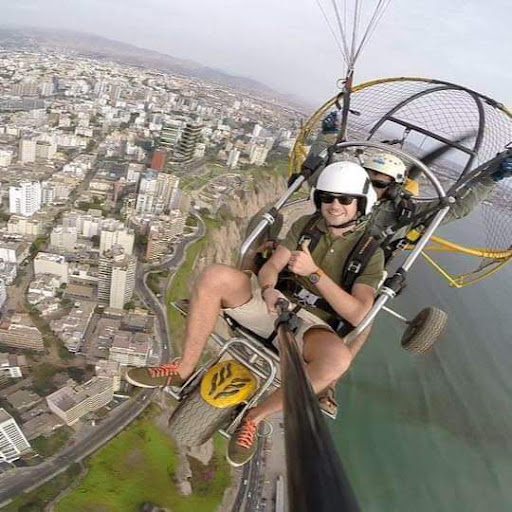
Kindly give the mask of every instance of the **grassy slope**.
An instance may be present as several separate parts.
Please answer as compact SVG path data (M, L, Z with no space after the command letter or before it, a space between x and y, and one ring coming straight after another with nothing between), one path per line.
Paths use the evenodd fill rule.
M136 512L145 501L163 507L167 507L174 512L214 512L221 502L225 488L229 485L230 479L228 469L222 457L223 440L216 439L216 453L211 462L202 472L194 477L200 480L196 485L197 491L192 496L186 497L179 495L174 485L173 477L177 462L176 449L169 437L159 430L154 424L151 417L145 416L135 422L104 448L88 460L89 473L74 492L63 499L55 508L56 512L67 512L71 510L78 512ZM204 492L205 487L209 492Z

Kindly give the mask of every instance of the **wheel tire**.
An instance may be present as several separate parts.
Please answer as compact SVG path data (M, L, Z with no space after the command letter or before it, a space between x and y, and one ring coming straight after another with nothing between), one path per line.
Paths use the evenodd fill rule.
M185 446L198 446L203 444L214 435L214 433L226 423L232 414L234 407L220 408L215 407L207 403L201 396L199 385L195 390L185 397L174 411L169 419L169 432L172 438L179 444Z
M448 317L444 311L434 307L429 307L418 313L408 326L401 339L401 344L404 349L414 353L424 353L430 351L435 343L439 338L443 331L446 325Z

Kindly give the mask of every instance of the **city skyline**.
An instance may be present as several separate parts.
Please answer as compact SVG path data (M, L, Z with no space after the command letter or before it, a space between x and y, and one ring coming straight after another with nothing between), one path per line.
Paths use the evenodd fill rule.
M215 4L214 8L208 3L198 0L184 4L169 5L160 0L150 0L141 7L140 2L112 0L97 3L98 9L93 8L94 2L77 1L70 5L60 0L41 2L25 0L3 7L3 24L61 28L91 33L165 53L181 59L190 59L199 63L231 74L253 78L279 91L293 94L311 104L316 104L337 92L336 80L343 75L341 56L318 7L312 0L292 4L286 2L275 5L266 0L238 5L230 1ZM482 2L457 0L447 6L439 0L434 0L427 5L412 5L404 0L393 0L356 67L356 83L385 76L422 76L453 81L476 90L506 104L512 104L511 94L506 85L512 77L512 72L500 66L506 59L511 37L506 26L507 18L497 16ZM505 0L494 0L495 12L505 11Z

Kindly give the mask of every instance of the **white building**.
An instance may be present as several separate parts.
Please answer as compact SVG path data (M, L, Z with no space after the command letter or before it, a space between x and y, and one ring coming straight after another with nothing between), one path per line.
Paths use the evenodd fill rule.
M10 213L14 213L26 216L31 216L41 208L41 202L42 198L41 185L39 181L23 181L18 184L9 186L9 203Z
M43 142L41 141L37 143L36 150L36 156L43 159L52 159L55 157L57 150L57 145L53 142Z
M253 129L252 133L252 137L256 137L260 136L260 135L262 131L262 127L258 124L256 124Z
M126 258L124 262L120 263L114 263L112 269L111 282L110 299L109 306L113 308L122 309L126 303L130 301L135 287L136 258Z
M51 411L65 421L68 426L74 424L83 416L93 411L100 409L109 403L113 397L113 383L112 379L101 377L93 377L91 380L79 386L66 386L46 397L47 404Z
M0 242L0 259L7 263L20 264L25 258L29 256L29 243L22 241L6 241L4 242Z
M33 217L34 218L28 218L21 215L17 215L13 214L9 219L7 223L7 232L10 234L14 234L32 237L36 237L40 235L44 232L44 224L42 219Z
M6 150L0 150L0 167L6 167L10 165L12 161L13 152Z
M250 159L250 163L256 165L256 166L260 166L264 164L266 160L268 154L268 150L264 147L255 146L252 152Z
M61 283L68 283L68 264L65 259L65 257L61 255L43 252L39 252L34 259L34 275L43 274L51 274L60 277Z
M112 249L115 244L123 247L125 254L130 255L133 253L133 249L135 238L135 233L133 229L126 227L123 223L103 222L100 238L100 255Z
M4 409L0 407L0 461L7 462L12 462L20 458L21 455L31 450L31 446L18 425L11 415Z
M113 389L114 393L120 389L121 385L121 366L119 362L110 360L101 359L96 363L95 370L97 377L104 377L112 379L113 383Z
M241 152L237 149L232 149L229 154L227 162L227 166L232 169L236 167L238 164L239 157Z
M125 254L120 246L115 246L100 257L98 269L98 300L104 303L108 303L110 307L122 309L125 303L130 301L135 287L135 281L137 258Z
M5 303L7 299L6 285L5 281L1 278L0 279L0 308L2 308Z
M26 361L25 356L21 355L17 355L6 353L0 353L0 376L6 376L10 378L22 378L22 372L20 366L26 366Z
M147 365L151 350L151 339L147 334L139 333L120 332L115 335L113 343L110 350L109 360L118 362L122 365L129 366L135 366L139 367Z
M70 227L58 226L53 228L50 238L51 245L56 248L66 251L73 251L78 238L77 233L76 227Z
M36 158L36 147L37 143L35 139L21 139L19 145L19 160L23 163L31 163L35 162Z
M141 178L136 204L136 213L141 214L149 213L154 214L160 214L169 210L171 199L173 195L173 191L179 186L179 178L172 175L151 170L144 173Z

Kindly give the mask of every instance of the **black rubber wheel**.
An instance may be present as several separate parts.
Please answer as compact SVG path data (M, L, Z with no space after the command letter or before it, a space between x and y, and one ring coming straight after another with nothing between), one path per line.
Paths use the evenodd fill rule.
M446 325L448 317L444 311L434 307L430 307L423 310L411 321L403 335L401 341L402 347L407 350L414 353L423 353L428 352L439 338L443 331Z
M235 407L219 408L213 406L204 401L201 396L199 386L197 386L195 390L185 397L174 411L169 419L169 432L172 438L179 444L185 446L198 446L203 444L214 435L217 430L227 423L231 416Z

